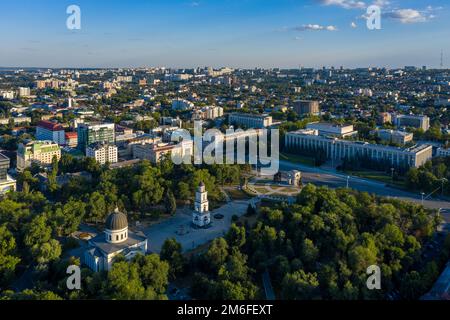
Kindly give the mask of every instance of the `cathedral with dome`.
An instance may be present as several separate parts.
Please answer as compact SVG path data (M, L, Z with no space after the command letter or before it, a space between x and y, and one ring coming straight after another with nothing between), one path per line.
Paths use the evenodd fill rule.
M128 225L127 216L117 209L107 217L104 234L99 234L95 237L89 240L89 247L84 254L84 263L91 269L96 272L104 270L109 271L112 265L113 259L119 254L121 254L128 260L132 259L138 253L145 255L147 251L147 239L143 233L136 233L129 230Z

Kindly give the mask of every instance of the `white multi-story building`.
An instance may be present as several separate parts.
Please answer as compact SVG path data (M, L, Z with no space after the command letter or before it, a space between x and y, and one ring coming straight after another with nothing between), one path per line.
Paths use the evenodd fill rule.
M268 127L272 125L272 117L266 114L253 114L237 113L233 113L229 115L229 124L233 125L237 125L244 126L248 128L256 128L258 129Z
M15 92L13 91L3 91L0 93L3 98L9 100L11 100L15 98Z
M60 145L64 145L65 143L65 132L63 127L59 124L48 121L41 121L37 124L36 131L36 138L39 140L46 141L46 140L54 142Z
M287 133L285 137L285 145L289 150L316 149L324 150L328 159L333 159L340 160L345 158L362 157L367 157L373 160L388 161L394 166L418 167L422 165L427 161L432 158L432 146L428 145L422 145L409 148L402 148L380 145L372 144L365 142L345 140L319 135L317 130L307 129L309 130L300 130Z
M106 143L98 142L88 146L86 149L86 156L89 157L94 158L97 162L101 164L110 163L118 163L118 150L117 146Z
M205 119L214 119L223 116L223 108L219 106L210 106L205 108Z
M31 91L30 88L26 87L20 87L19 90L19 96L22 97L28 97L31 95Z

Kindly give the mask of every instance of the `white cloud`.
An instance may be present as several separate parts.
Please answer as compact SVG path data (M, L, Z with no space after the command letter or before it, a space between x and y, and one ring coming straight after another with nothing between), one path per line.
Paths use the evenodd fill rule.
M353 28L357 28L357 26L355 22L351 22L351 27Z
M433 15L413 9L398 9L385 13L384 16L391 19L400 21L400 22L405 24L416 23L425 22L434 17Z
M366 8L367 6L365 2L357 0L319 0L317 1L323 5L328 6L334 5L347 9L359 9Z
M336 26L328 25L330 26L324 26L317 24L308 24L293 28L298 31L336 31L338 30Z

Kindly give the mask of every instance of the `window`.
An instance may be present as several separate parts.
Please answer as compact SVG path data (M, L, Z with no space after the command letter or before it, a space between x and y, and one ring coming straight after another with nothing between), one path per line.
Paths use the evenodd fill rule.
M120 236L116 235L116 241L120 240L119 239L119 237Z

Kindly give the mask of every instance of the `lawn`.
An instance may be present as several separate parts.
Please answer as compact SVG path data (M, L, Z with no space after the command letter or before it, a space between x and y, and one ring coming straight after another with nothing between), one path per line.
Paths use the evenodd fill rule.
M301 155L286 153L280 153L280 159L290 161L290 162L303 164L309 166L314 166L314 160L313 158Z
M388 174L383 172L375 171L348 171L345 173L355 176L366 179L374 180L378 181L401 188L405 188L405 182L402 178L402 180L396 180L392 181L392 177Z
M249 195L245 192L242 190L232 188L234 189L229 188L231 189L226 189L226 193L233 199L231 200L246 200L250 199Z

